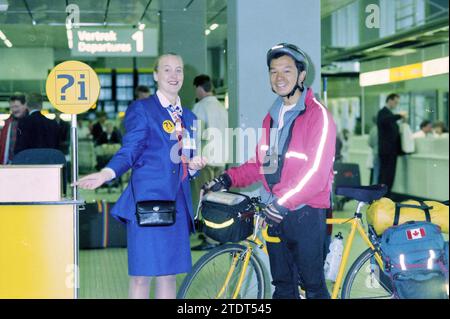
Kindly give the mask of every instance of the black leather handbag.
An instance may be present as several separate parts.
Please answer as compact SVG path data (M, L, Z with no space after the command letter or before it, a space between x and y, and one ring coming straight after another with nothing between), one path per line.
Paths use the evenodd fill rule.
M160 200L149 200L147 201L140 201L136 203L136 210L135 214L139 226L143 227L160 226L169 226L174 224L176 220L176 201ZM131 176L130 181L133 197L135 198L133 185Z
M145 227L154 226L169 226L174 224L176 220L176 208L175 201L166 201L152 200L150 201L145 201L137 202L136 207L136 215L137 221L139 226Z

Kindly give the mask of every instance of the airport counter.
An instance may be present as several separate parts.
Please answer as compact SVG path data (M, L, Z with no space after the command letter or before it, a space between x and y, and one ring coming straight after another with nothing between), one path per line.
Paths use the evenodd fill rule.
M430 137L415 140L415 153L398 157L396 175L393 190L394 193L435 200L449 200L449 141L448 137L438 138ZM370 151L368 144L368 134L361 136L351 136L349 143L349 162L359 164L362 185L369 185L370 173L367 162Z
M81 202L62 199L62 165L9 165L0 167L0 298L77 298L78 269L77 264L77 217L76 208Z

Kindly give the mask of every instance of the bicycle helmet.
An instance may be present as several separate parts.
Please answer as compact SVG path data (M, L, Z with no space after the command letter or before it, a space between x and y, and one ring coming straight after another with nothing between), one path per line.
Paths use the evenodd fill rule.
M290 56L295 62L296 66L298 70L298 77L302 71L308 72L308 68L309 64L308 59L305 53L296 46L292 44L286 43L280 43L268 50L267 55L267 65L270 69L270 64L272 59L280 57L286 55ZM298 80L297 78L297 83L291 92L284 97L290 98L295 92L298 88L302 93L303 87L298 86Z

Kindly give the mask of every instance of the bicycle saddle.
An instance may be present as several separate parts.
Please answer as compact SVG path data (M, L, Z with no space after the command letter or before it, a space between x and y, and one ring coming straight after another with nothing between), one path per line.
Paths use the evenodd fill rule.
M371 203L372 201L377 200L384 196L387 192L387 186L383 184L378 185L364 186L343 186L337 187L335 191L336 195L340 195L363 202L367 203Z

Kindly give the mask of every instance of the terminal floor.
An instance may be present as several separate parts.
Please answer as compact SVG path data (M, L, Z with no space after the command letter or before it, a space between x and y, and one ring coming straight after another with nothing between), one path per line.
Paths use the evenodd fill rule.
M128 290L127 259L126 249L122 248L106 248L108 249L88 250L80 250L80 298L90 299L93 298L127 298ZM350 255L349 266L366 247L359 235L357 235ZM354 203L351 202L346 204L344 212L335 212L334 218L350 218L353 214L355 207ZM338 225L333 228L334 235L341 231L345 239L349 232L349 225ZM199 259L204 252L191 251L194 264ZM177 278L177 286L180 285L185 275L179 275ZM191 241L192 247L198 243L195 235ZM329 285L331 289L331 283Z

